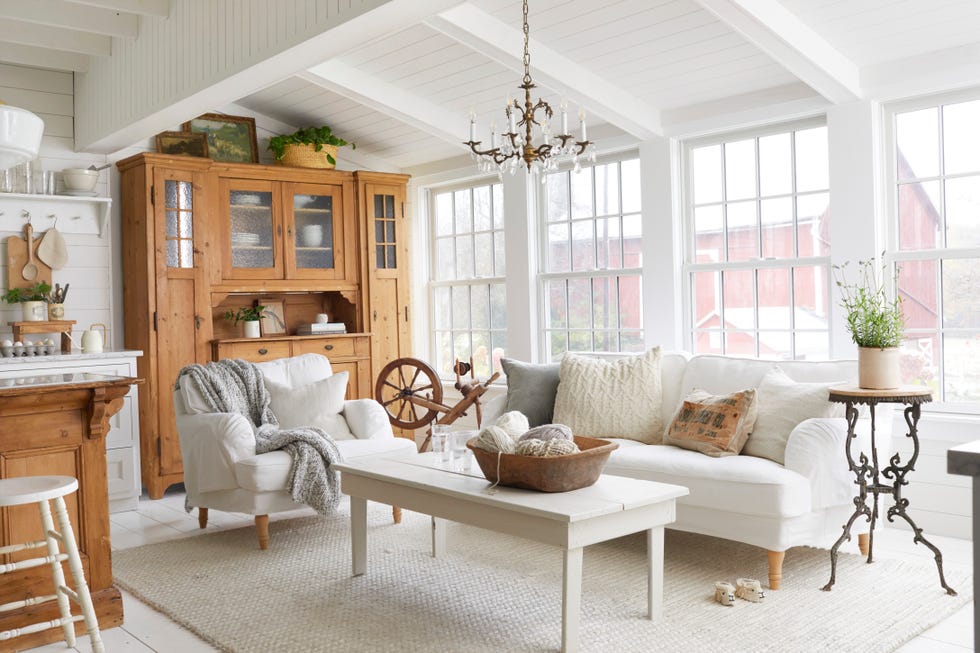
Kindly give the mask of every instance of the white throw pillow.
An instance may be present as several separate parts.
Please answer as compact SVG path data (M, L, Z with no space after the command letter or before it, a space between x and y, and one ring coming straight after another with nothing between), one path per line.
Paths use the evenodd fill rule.
M601 438L625 438L658 445L662 440L663 426L660 368L660 347L655 347L645 354L608 361L567 352L560 364L560 377L555 404L553 422L570 426L574 435Z
M321 380L297 387L293 387L271 381L266 378L265 384L270 396L270 406L279 421L280 428L285 429L299 427L320 427L335 440L348 440L354 438L343 415L344 399L348 383L349 372L343 371Z
M766 373L759 386L757 393L758 415L755 427L742 450L741 454L765 458L784 465L786 444L793 429L805 420L811 418L839 417L842 413L842 405L828 401L829 388L844 381L825 383L806 383L794 381L777 367Z

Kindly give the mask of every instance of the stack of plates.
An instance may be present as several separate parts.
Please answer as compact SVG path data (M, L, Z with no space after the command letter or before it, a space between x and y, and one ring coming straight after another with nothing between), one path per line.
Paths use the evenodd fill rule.
M257 245L260 243L261 239L259 234L244 232L233 232L231 235L231 239L232 245Z

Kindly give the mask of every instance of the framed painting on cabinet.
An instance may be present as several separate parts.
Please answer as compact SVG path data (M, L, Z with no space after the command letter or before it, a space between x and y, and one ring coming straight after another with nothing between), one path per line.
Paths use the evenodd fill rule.
M165 154L185 155L208 158L208 146L207 135L203 133L183 132L161 132L155 136L157 152Z
M261 331L263 336L286 334L286 324L284 318L284 305L283 301L272 299L263 298L258 300L258 304L265 307L261 317Z
M258 153L255 123L253 118L210 113L199 116L183 124L183 130L189 132L205 133L208 143L209 157L215 161L246 163L258 163Z

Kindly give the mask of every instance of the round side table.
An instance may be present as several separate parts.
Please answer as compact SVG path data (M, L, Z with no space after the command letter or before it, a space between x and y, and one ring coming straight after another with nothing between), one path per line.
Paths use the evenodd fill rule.
M894 502L887 510L886 517L891 523L897 517L904 519L914 531L914 544L922 543L934 553L941 585L949 595L957 595L947 584L944 576L941 550L922 536L922 531L906 512L910 502L902 496L902 487L908 484L907 475L913 471L919 454L919 442L917 430L921 404L932 401L931 391L921 386L902 386L894 389L880 390L863 389L855 385L832 386L829 391L829 401L845 404L848 430L845 446L845 452L850 471L855 474L859 491L853 500L856 509L843 527L843 532L831 549L831 578L822 589L828 592L835 583L838 550L842 543L849 540L851 527L856 519L863 514L871 523L867 563L873 562L874 529L879 515L879 494L891 494ZM892 455L885 467L880 468L875 437L875 406L880 403L894 403L905 404L904 417L909 430L906 436L912 439L913 452L909 460L902 465L899 452ZM871 422L871 441L870 452L859 451L857 463L852 452L859 403L869 406ZM873 498L873 506L868 505L869 493Z

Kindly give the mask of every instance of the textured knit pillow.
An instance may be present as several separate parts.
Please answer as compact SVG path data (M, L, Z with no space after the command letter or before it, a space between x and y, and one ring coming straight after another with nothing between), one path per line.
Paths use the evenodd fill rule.
M758 415L755 427L742 450L743 454L770 459L784 465L786 447L790 434L795 427L806 419L822 417L837 417L842 415L843 407L828 400L830 387L841 382L821 383L805 383L792 380L780 368L775 368L766 373L757 389Z
M569 425L575 435L602 438L625 438L658 445L662 440L663 427L660 368L660 348L656 347L644 354L608 361L567 352L560 363L560 381L555 403L553 422Z
M749 389L727 395L713 395L703 390L695 389L686 397L670 425L664 439L664 443L700 452L713 457L736 455L741 451L755 424L757 416L756 389Z
M342 413L348 381L349 373L344 370L321 380L297 387L277 383L266 379L265 384L270 396L270 406L279 421L280 428L285 429L299 427L320 427L335 440L355 439Z
M502 357L501 363L507 378L508 389L505 411L520 411L526 416L530 427L551 423L559 379L559 364L532 364Z

